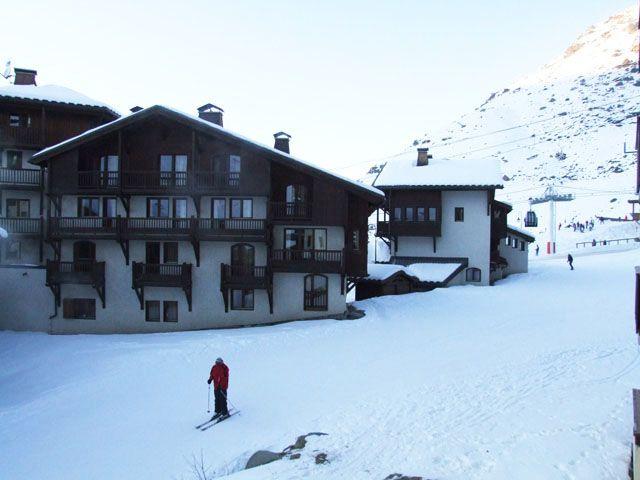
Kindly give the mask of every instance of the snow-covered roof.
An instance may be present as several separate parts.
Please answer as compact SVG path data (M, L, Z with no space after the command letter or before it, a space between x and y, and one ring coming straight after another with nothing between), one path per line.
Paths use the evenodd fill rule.
M498 160L491 158L469 160L465 159L451 159L435 156L430 159L428 165L417 166L417 152L413 150L389 161L384 168L375 182L376 187L395 187L404 186L408 187L445 188L476 188L483 187L502 188L503 182Z
M507 227L507 231L514 234L519 235L531 242L535 241L535 237L528 231L524 229L512 225L508 225Z
M378 264L372 263L368 264L368 279L382 281L390 277L399 272L403 272L408 275L415 278L420 282L441 283L446 281L463 263L417 263L407 266L392 264Z
M56 85L46 85L42 86L30 85L10 85L0 86L0 97L23 99L24 100L32 100L56 103L101 108L106 109L115 114L118 114L112 107L102 102L93 99L68 88Z
M375 187L342 176L295 157L287 153L252 140L242 135L200 118L163 105L154 105L90 130L57 144L44 149L32 156L31 161L36 164L51 156L65 151L86 140L105 132L111 131L125 124L131 123L139 117L145 117L155 111L174 115L190 122L195 123L199 126L250 144L277 156L302 165L314 170L338 179L359 189L364 190L379 197L384 199L384 193Z

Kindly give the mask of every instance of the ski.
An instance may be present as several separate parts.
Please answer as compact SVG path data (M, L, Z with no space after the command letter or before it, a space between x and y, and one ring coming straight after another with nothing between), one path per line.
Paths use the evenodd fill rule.
M200 424L195 426L196 429L199 429L204 426L211 422L212 422L218 419L218 417L219 416L215 415L208 420Z
M204 426L198 429L201 431L205 431L210 428L226 420L235 415L240 413L240 411L232 411L234 412L230 412L228 416L219 418L211 422L206 422L205 426Z

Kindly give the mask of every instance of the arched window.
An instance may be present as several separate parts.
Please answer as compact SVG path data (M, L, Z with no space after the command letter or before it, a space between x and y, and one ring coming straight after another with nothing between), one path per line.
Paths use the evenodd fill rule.
M74 262L91 262L95 261L95 255L96 251L95 244L89 241L79 241L74 243Z
M326 311L328 308L328 278L324 275L317 275L311 274L304 277L304 310L321 311Z
M240 270L247 273L252 270L255 264L255 248L251 244L236 244L231 247L231 262L232 268L236 270L240 273Z
M466 281L469 282L481 282L481 270L477 268L468 268L466 271Z

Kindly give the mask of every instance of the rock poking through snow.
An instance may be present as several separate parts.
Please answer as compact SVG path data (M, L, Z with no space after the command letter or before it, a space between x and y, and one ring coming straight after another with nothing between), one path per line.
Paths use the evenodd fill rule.
M281 459L285 455L282 453L277 453L265 450L259 450L252 455L249 459L244 469L249 469L264 465Z

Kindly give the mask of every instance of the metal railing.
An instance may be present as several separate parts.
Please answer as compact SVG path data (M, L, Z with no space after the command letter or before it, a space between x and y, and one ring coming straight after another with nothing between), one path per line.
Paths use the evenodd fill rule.
M191 285L192 275L192 264L182 263L184 264L156 264L137 262L132 262L132 281L134 288L142 286L166 286L185 287Z
M55 261L47 260L46 265L46 281L48 285L64 283L103 285L105 281L105 262L97 262L89 260L73 261Z
M265 286L268 278L267 271L267 267L263 266L255 266L237 265L221 264L221 279L223 287L229 284L245 286L249 288L255 287L260 285Z
M306 202L270 202L271 212L271 216L275 219L310 219L312 215L312 203Z
M576 248L591 246L593 247L598 246L603 246L615 244L634 242L640 242L640 237L627 237L629 238L610 239L600 240L596 240L581 242L576 242Z
M126 191L180 191L218 189L222 190L237 189L240 185L240 172L214 172L204 171L186 172L164 171L94 171L78 171L78 189L106 190L119 189Z
M200 234L222 234L226 233L230 234L248 232L264 233L266 230L266 220L262 219L251 219L247 218L231 219L198 218L200 219L195 219L197 222L197 229Z
M42 179L42 173L40 169L20 169L0 168L0 184L22 186L40 186Z

